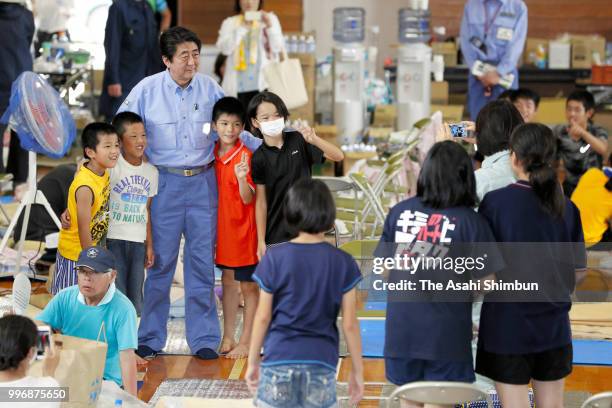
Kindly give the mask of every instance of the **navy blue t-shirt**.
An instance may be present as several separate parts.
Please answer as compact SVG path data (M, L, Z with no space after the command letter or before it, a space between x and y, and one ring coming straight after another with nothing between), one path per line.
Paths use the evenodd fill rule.
M268 249L255 271L253 278L264 291L273 295L272 319L264 343L264 353L262 366L285 364L320 364L336 371L339 354L339 338L336 323L344 294L352 289L362 278L358 265L350 255L326 243L306 244L287 242Z
M504 267L487 221L469 207L459 207L436 209L424 205L418 196L400 203L391 209L386 219L383 233L375 255L388 257L392 243L418 245L428 251L427 256L437 257L448 260L462 257L485 258L484 267L459 274L455 270L445 271L419 270L413 275L395 269L390 273L389 282L397 282L403 279L414 279L417 283L421 279L431 279L442 283L461 278L465 281L476 280L494 273ZM460 293L446 287L434 297L426 290L403 292L411 297L403 299L394 293L388 293L384 356L390 358L406 358L445 361L472 361L471 345L472 333L471 306L472 291ZM449 296L448 301L441 301L441 296Z
M479 207L479 211L488 221L496 239L500 244L507 266L496 276L505 281L536 281L540 283L539 298L521 302L495 301L494 294L487 294L481 313L479 346L489 352L504 354L522 354L542 352L571 344L571 330L568 313L571 307L570 295L575 285L575 271L586 267L586 255L579 211L569 199L565 198L565 208L563 217L555 218L544 210L528 182L519 181L504 188L487 193Z

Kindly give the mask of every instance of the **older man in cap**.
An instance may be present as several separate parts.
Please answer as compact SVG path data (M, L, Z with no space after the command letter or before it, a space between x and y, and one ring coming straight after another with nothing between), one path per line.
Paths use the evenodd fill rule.
M133 395L137 395L136 380L136 365L135 350L137 346L137 328L135 308L127 297L115 288L114 282L116 275L115 258L111 252L101 247L94 246L81 250L76 266L79 284L64 289L58 293L38 316L37 320L44 322L63 334L97 341L103 323L108 346L104 374L104 379L113 381Z

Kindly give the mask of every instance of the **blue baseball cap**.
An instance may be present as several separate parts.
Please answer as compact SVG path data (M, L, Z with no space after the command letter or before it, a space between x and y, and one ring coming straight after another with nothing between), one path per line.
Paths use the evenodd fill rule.
M98 273L104 273L109 272L115 269L115 258L113 254L105 248L98 246L92 246L82 250L76 264L76 268L87 268Z

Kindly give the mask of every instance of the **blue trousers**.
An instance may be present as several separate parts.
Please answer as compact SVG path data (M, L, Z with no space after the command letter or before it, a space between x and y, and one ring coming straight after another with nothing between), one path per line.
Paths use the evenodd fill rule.
M490 96L485 96L485 90L481 82L474 76L470 74L468 81L468 107L470 114L471 121L476 121L477 116L481 109L488 103L497 99L506 89L498 84L492 88ZM513 90L518 86L518 80L516 77L513 86Z
M107 248L115 255L117 275L115 282L117 289L127 296L133 304L138 315L141 315L143 296L144 266L146 249L144 242L137 242L122 240L107 239Z
M215 172L213 167L193 177L185 177L168 173L160 169L158 193L153 199L151 208L153 241L155 256L155 264L148 272L144 287L144 300L141 320L138 332L139 345L145 345L159 352L165 346L167 335L167 325L170 303L170 290L176 267L181 237L185 236L184 264L186 336L188 345L194 353L203 348L217 349L220 341L220 329L214 295L214 247L216 240L216 232L218 197Z

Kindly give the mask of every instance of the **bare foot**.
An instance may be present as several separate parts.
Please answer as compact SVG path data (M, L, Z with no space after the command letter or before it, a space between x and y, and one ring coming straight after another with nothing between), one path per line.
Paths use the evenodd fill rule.
M233 339L224 337L222 341L221 346L219 353L220 354L226 354L233 350L236 345L236 343Z
M248 357L248 353L249 349L248 345L240 343L232 350L226 356L226 358L235 359L239 359Z

